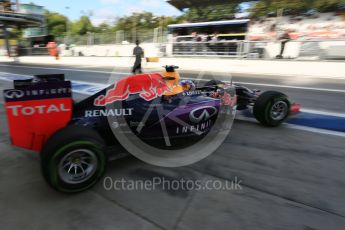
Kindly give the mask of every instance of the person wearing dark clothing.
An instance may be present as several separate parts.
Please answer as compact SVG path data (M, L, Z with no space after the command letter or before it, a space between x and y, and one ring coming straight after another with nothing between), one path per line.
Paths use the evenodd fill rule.
M133 51L133 55L135 56L135 62L132 71L133 74L142 73L142 59L144 56L144 51L140 46L139 47L140 43L139 41L136 41L136 46Z
M285 49L286 43L290 41L291 39L289 33L289 31L285 31L283 35L280 37L281 45L281 49L280 54L276 56L277 59L281 59L283 58L283 54Z

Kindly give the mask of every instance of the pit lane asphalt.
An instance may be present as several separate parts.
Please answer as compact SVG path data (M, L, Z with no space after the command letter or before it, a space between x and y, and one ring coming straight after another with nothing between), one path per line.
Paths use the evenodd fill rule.
M325 78L300 77L274 76L263 76L236 74L218 74L207 72L203 75L202 79L209 79L223 77L230 79L231 75L233 82L239 82L252 89L259 89L264 91L269 90L276 90L285 93L290 97L291 101L302 104L302 108L341 113L345 113L345 104L344 100L345 92L345 79L339 79ZM3 72L28 75L43 74L61 73L65 74L67 78L73 80L98 83L105 84L109 83L109 79L118 79L130 74L128 68L90 67L85 67L46 65L24 65L15 63L13 64L0 64L0 72ZM181 71L181 78L198 78L200 73ZM162 71L161 68L156 71Z
M230 135L222 146L211 156L197 164L186 167L169 169L151 166L130 157L110 163L106 175L114 179L141 180L150 180L160 176L170 181L183 179L188 180L218 180L223 184L236 179L243 181L241 190L227 191L165 190L159 186L154 191L117 191L104 189L102 182L89 191L72 196L54 192L44 182L40 174L38 154L9 146L7 127L3 106L0 112L0 223L1 229L158 229L302 229L345 229L345 180L343 176L345 172L345 151L344 138L312 133L281 127L273 129L265 128L255 123L236 121ZM318 103L325 103L324 109L331 110L333 101L339 100L345 95L338 93L334 95L323 92L315 92L287 89L291 96L305 100L309 108L316 109ZM104 74L68 71L11 68L7 67L0 71L24 74L65 73L68 78L75 80L99 82ZM0 81L1 90L10 85ZM322 86L312 82L308 87L318 87ZM312 92L316 97L314 102L310 100ZM332 87L344 83L338 80ZM332 101L326 101L328 96Z

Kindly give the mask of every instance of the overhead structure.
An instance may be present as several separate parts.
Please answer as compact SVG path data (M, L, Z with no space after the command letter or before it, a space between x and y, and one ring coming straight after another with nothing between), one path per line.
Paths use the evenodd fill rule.
M207 0L166 0L166 2L180 10L183 11L183 10L195 7L205 7L215 5L232 4L237 3L248 2L248 0L211 0L213 1Z
M0 24L5 24L9 27L16 27L27 28L41 26L44 24L45 20L44 14L43 7L35 5L29 4L20 4L18 0L12 3L10 0L0 0Z
M18 26L22 28L39 27L40 26L44 23L44 18L36 16L37 15L30 15L18 13L2 12L0 10L0 24L5 24L9 27L18 27Z
M168 28L182 28L187 27L185 28L194 27L211 26L231 25L244 24L248 23L251 20L247 19L242 19L238 20L228 20L220 21L206 22L190 23L176 24L168 25Z
M43 7L35 5L29 4L20 4L18 0L13 3L8 0L0 0L0 27L3 31L3 37L5 40L7 53L10 57L10 49L8 28L37 28L41 27L45 25L45 19L44 14Z

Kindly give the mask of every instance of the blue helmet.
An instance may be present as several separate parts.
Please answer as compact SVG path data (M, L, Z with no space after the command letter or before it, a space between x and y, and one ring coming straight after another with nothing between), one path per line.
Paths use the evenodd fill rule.
M192 91L196 89L196 87L195 83L191 80L182 80L181 79L180 84L182 87L184 91Z

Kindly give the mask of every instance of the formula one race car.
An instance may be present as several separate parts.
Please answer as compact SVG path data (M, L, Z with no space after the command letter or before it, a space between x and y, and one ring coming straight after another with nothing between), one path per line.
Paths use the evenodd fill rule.
M129 152L135 155L137 151L146 151L148 158L147 162L163 166L177 166L193 162L190 157L183 163L176 163L175 152L179 158L184 149L188 152L201 155L214 140L221 143L224 139L217 137L217 133L233 121L236 110L252 109L255 118L265 126L278 126L287 119L291 111L298 109L290 103L286 95L272 91L260 93L235 84L212 80L204 84L187 80L181 80L176 66L166 66L166 71L162 73L141 74L124 78L109 87L78 103L73 102L72 95L71 82L66 80L63 75L39 75L27 80L14 81L14 89L4 90L5 104L8 120L11 143L16 146L40 152L42 172L46 180L54 189L65 192L78 192L88 189L98 181L105 171L109 157L117 153ZM169 165L154 162L154 159L161 159L160 153L169 160Z

